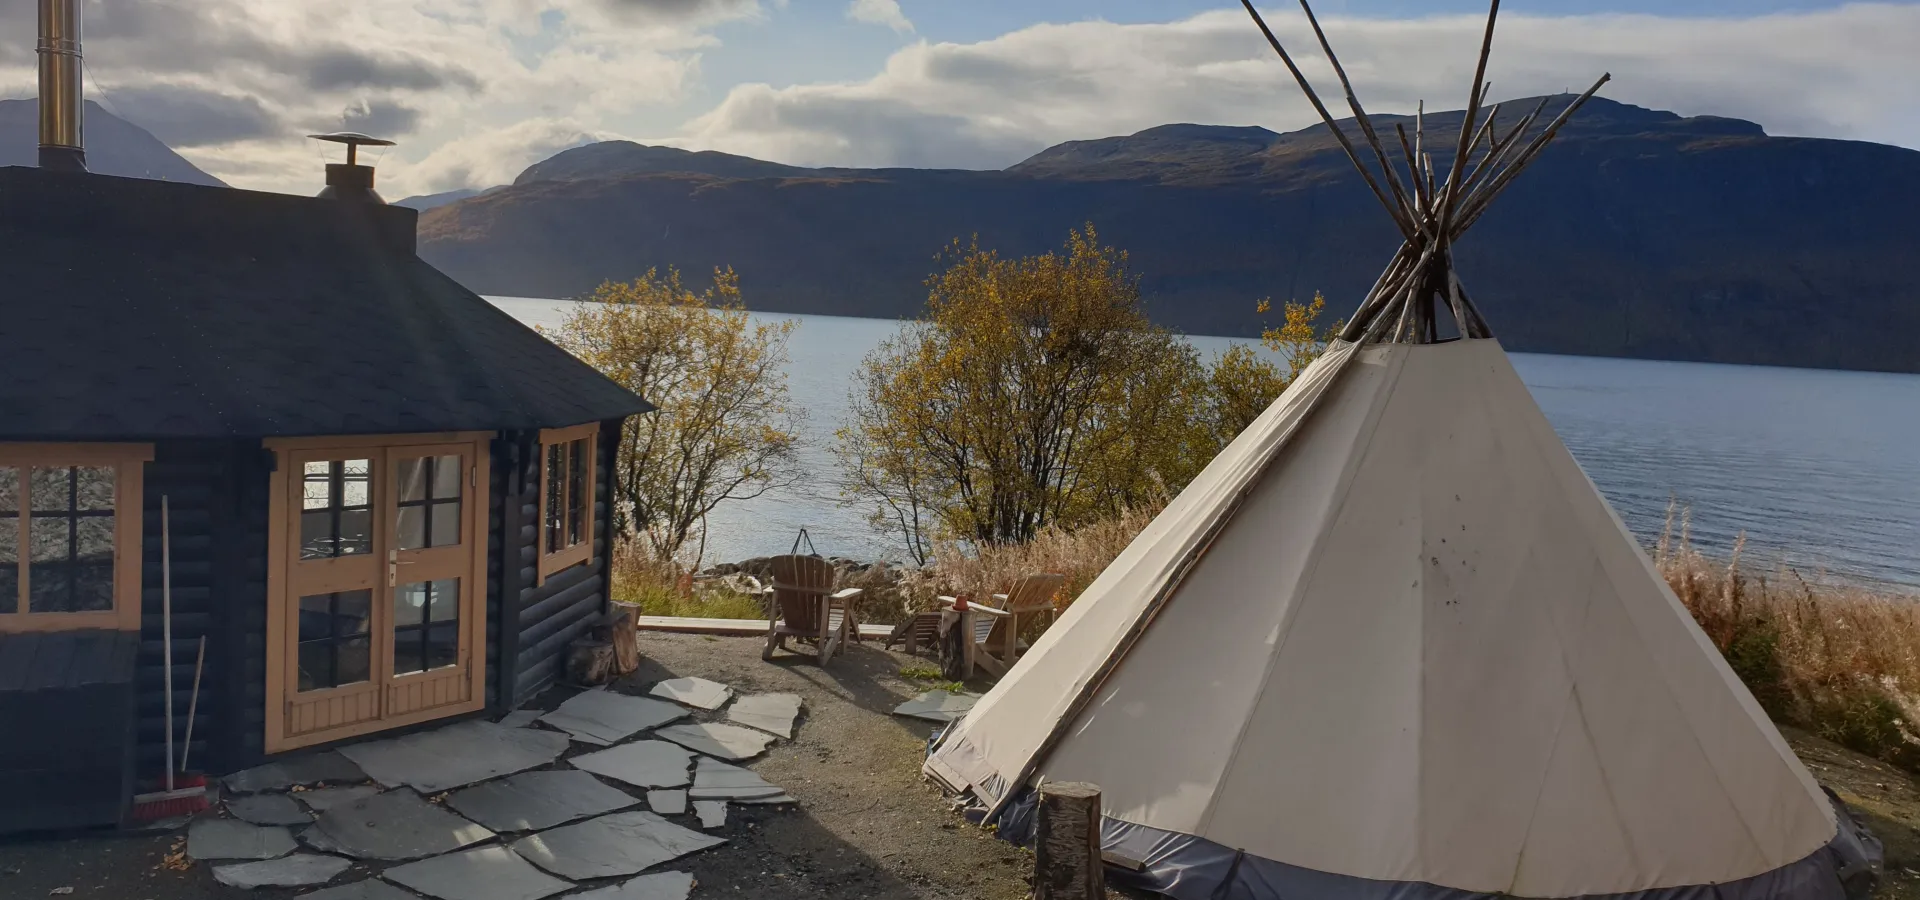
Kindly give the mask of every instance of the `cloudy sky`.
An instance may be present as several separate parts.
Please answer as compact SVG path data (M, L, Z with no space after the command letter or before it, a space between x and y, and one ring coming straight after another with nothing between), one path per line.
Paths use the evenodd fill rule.
M738 153L799 165L1003 167L1060 140L1104 137L1175 121L1299 128L1313 117L1236 2L1218 0L83 0L90 98L149 129L201 167L239 187L312 193L324 149L300 135L319 130L357 129L400 141L379 160L382 193L393 196L509 182L524 166L576 143L613 137ZM1920 1L1840 4L1821 0L1508 0L1490 74L1496 99L1582 88L1603 70L1616 76L1603 95L1644 106L1755 119L1774 133L1860 139L1920 147ZM1410 111L1418 99L1437 109L1462 106L1485 0L1319 0L1330 35L1370 111ZM32 96L33 3L3 0L0 12L0 97ZM1262 3L1279 34L1309 56L1304 20L1285 3Z

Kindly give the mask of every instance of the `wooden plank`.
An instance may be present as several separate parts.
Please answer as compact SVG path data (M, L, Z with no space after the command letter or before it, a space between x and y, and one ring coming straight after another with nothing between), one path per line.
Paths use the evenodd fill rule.
M767 620L688 617L639 616L637 629L648 631L735 636L765 636L770 628ZM884 639L892 633L893 626L864 624L859 626L861 636Z
M79 643L74 632L51 632L45 634L32 666L32 671L28 674L25 690L37 690L64 686Z
M24 689L43 634L38 632L0 634L0 691L19 691Z

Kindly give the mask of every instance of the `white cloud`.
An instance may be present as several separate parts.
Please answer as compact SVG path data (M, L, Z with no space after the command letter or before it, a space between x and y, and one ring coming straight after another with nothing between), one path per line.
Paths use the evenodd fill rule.
M1287 131L1318 120L1245 13L1222 11L1167 24L1121 25L1097 21L1035 26L974 44L918 43L894 53L881 72L862 82L790 86L738 85L715 109L689 123L676 143L804 165L1002 167L1059 141L1123 134L1170 122L1261 125ZM1862 139L1920 147L1920 109L1909 86L1920 81L1920 56L1911 50L1920 33L1920 5L1858 4L1825 11L1736 18L1685 18L1642 15L1502 16L1489 75L1496 99L1583 89L1604 70L1615 75L1602 96L1688 115L1710 114L1752 119L1778 134ZM1323 22L1368 111L1410 112L1421 98L1430 110L1461 107L1484 22L1479 16L1440 16L1411 20L1335 19ZM1337 114L1346 115L1331 69L1321 60L1302 15L1277 9L1267 18Z
M910 33L914 31L914 26L901 10L898 0L850 0L846 14L848 18L856 21L887 26L900 33Z
M714 29L725 22L760 22L787 0L357 0L85 0L90 97L180 144L183 155L231 184L312 194L321 182L320 148L300 135L352 126L384 131L401 142L380 160L380 190L390 196L503 183L532 161L576 143L631 131L623 125L679 107L701 85L703 57L720 47ZM1121 25L1097 21L1038 25L970 44L915 41L865 80L775 87L744 83L660 142L810 165L1002 167L1060 141L1128 133L1172 121L1299 128L1316 120L1245 14L1229 9L1162 24ZM1920 5L1885 3L1740 18L1687 18L1637 15L1503 16L1491 73L1496 98L1581 89L1604 69L1616 76L1602 95L1642 106L1753 119L1774 133L1862 139L1920 147L1920 108L1909 86L1920 82ZM1326 26L1370 110L1407 113L1423 97L1431 110L1460 107L1483 22L1478 16L1440 16L1409 20L1332 19ZM31 95L33 4L0 2L0 94ZM1299 14L1276 7L1270 20L1335 106L1338 92ZM847 16L910 30L895 1L858 0Z
M680 103L718 24L762 15L761 0L361 0L344 4L329 0L84 0L89 97L169 140L183 156L230 183L250 188L312 194L321 179L319 149L301 135L349 127L376 130L400 143L380 161L381 191L391 196L499 183L542 154L612 131L607 124L640 109ZM34 4L0 1L0 85L10 95L32 95Z

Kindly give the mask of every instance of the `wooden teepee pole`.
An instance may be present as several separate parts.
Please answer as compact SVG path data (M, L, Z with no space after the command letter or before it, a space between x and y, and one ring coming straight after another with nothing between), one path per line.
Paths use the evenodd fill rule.
M1396 198L1409 212L1416 230L1426 232L1431 226L1412 204L1393 170L1383 146L1369 118L1359 102L1349 79L1325 35L1307 0L1298 0L1318 41L1342 86L1347 101L1361 130L1381 167Z
M1405 210L1391 201L1366 167L1361 163L1358 153L1331 115L1299 68L1249 0L1241 0L1244 6L1270 45L1279 56L1321 118L1381 204L1393 218L1404 238L1411 239L1417 231Z

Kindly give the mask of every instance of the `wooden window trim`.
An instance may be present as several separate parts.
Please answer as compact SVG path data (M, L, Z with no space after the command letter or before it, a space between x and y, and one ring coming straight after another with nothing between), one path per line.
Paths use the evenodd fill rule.
M537 557L536 584L543 584L547 578L570 567L588 562L592 556L597 519L593 512L597 492L598 422L563 428L542 430L539 434L536 492L538 497L536 540ZM580 544L550 554L546 549L548 461L548 447L583 439L589 442L586 454L586 496L585 535Z
M141 625L144 506L144 464L154 459L152 444L74 443L0 443L0 467L114 466L115 470L114 575L113 610L76 613L23 613L25 598L15 598L9 612L0 612L0 633L57 631L93 628L137 632ZM25 515L11 523L22 530L17 542L19 556L26 557L29 547L25 532Z

